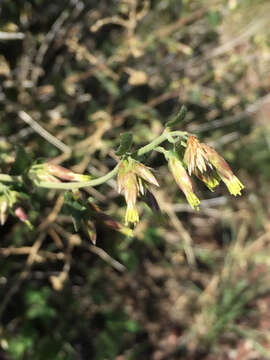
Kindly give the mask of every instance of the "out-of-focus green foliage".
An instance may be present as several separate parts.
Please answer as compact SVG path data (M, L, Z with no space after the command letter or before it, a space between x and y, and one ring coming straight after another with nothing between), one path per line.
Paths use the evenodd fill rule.
M269 118L270 66L269 1L211 0L114 1L110 0L20 1L2 0L0 4L0 168L3 174L12 168L14 174L21 174L21 169L28 166L27 152L34 159L48 159L80 173L104 174L114 166L121 133L132 132L134 149L149 142L161 133L166 123L174 120L183 104L188 108L187 116L176 127L195 133L222 153L246 186L244 196L237 201L228 198L223 186L213 195L206 187L197 189L203 200L200 212L190 211L169 174L162 155L156 153L146 157L147 165L161 169L155 175L160 179L161 189L155 192L162 214L153 214L144 203L140 204L141 221L136 228L134 240L110 231L101 224L97 225L97 247L91 246L88 235L81 230L76 235L61 192L41 188L33 194L33 202L27 210L30 219L37 229L33 231L11 218L0 229L0 358L4 360L135 359L241 359L270 359L269 340L269 219L270 135ZM107 184L86 191L85 197L98 204L101 209L117 220L123 219L125 208L124 199L116 193L116 183L112 180ZM58 146L35 127L36 123L59 140ZM25 113L32 119L26 123Z

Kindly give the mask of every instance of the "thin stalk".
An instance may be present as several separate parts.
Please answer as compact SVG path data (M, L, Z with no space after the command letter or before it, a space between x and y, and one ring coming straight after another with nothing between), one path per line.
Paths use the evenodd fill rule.
M153 150L159 145L166 140L167 140L168 137L178 136L187 137L188 133L187 132L179 131L174 131L166 132L166 130L165 130L162 135L161 135L155 139L150 143L139 149L136 153L137 156L141 156Z

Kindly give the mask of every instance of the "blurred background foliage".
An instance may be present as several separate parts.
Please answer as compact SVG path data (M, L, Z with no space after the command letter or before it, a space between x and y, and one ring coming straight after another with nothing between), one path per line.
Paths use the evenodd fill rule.
M229 162L246 187L242 199L229 198L223 186L213 193L199 185L197 190L203 200L200 213L192 211L168 173L166 164L160 154L152 154L145 162L156 170L161 186L155 193L162 210L162 217L157 217L141 204L141 220L135 231L135 238L128 239L103 227L98 228L97 247L91 246L85 233L74 234L71 220L63 203L63 194L57 191L40 190L35 192L29 215L36 228L32 231L11 218L1 229L0 261L0 358L4 360L133 359L173 360L180 359L254 359L270 359L270 282L269 273L270 225L269 221L270 137L270 0L69 0L57 1L35 0L1 0L0 8L0 166L3 173L14 160L15 146L20 143L34 158L45 158L81 173L104 174L116 164L115 152L121 131L133 131L136 146L144 145L162 132L164 124L185 104L190 112L181 127L198 135L218 150ZM124 200L116 193L115 180L86 191L103 210L118 220L124 219ZM47 137L45 130L58 139L56 143Z

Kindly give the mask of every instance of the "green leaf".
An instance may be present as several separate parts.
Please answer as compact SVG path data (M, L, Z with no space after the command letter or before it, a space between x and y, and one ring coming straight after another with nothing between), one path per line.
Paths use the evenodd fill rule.
M216 27L221 23L222 19L221 13L218 11L209 11L207 15L208 22L211 26L215 28Z
M25 302L27 306L26 315L26 319L31 319L42 318L47 320L55 317L56 313L55 314L55 309L50 306L48 302L48 299L52 290L47 287L43 287L41 290L29 289L26 291L25 296Z
M126 132L121 134L120 143L120 145L116 152L116 155L121 156L125 154L130 150L133 140L133 136L131 132Z
M64 203L68 208L69 213L71 214L74 228L75 231L78 232L82 225L82 220L87 210L86 206L85 206L78 201L80 200L75 200L71 192L66 192L64 198Z
M8 342L8 352L11 354L12 358L12 359L17 360L25 358L24 357L25 352L33 347L33 339L24 335L18 335L18 336L11 338Z
M30 157L26 152L22 146L18 145L16 151L15 161L11 169L11 175L22 175L30 166L32 162L31 158Z
M165 126L168 127L172 127L177 125L182 121L183 121L187 113L187 109L185 105L183 105L180 110L176 117L172 120L166 123Z

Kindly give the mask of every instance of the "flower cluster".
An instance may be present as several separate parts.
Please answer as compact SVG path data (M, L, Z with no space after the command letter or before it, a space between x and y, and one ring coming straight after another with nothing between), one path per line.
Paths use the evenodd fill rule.
M94 179L89 175L79 174L61 166L49 162L41 163L30 159L23 149L19 149L11 171L12 175L2 174L2 181L14 183L19 182L20 186L7 186L0 182L0 225L5 223L8 213L12 214L30 226L27 216L21 205L23 194L30 197L23 192L33 185L37 187L68 190L72 190L71 197L65 196L65 202L69 207L76 232L81 226L86 229L92 242L96 242L96 224L101 223L130 237L132 231L127 225L139 222L139 214L136 205L139 196L155 211L159 211L158 204L148 185L160 186L150 168L138 161L139 158L154 150L164 154L170 171L175 181L184 194L191 207L198 210L201 202L195 193L191 179L191 175L195 175L199 179L212 191L223 181L231 194L235 196L240 195L244 186L233 173L228 164L212 147L199 141L197 137L182 131L171 131L170 129L181 121L186 113L186 109L182 108L176 119L167 123L165 131L150 143L133 152L132 147L133 136L130 132L121 134L119 147L115 154L120 157L119 164L106 175ZM90 186L96 186L104 183L117 174L117 191L123 194L126 201L125 226L121 225L100 210L97 205L82 198L78 189ZM159 145L167 140L172 148L168 150Z
M180 154L179 149L175 145L175 150L166 150L160 147L158 151L162 152L167 160L169 169L175 181L184 194L190 206L198 211L200 202L194 191L190 175L194 174L198 178L212 191L218 186L221 180L225 183L232 195L241 195L241 191L244 187L240 180L235 176L227 163L213 148L206 144L200 143L197 137L190 135L187 140L184 153ZM136 205L138 195L144 196L144 198L149 200L153 204L152 208L158 208L156 201L147 189L146 182L158 186L160 186L149 168L134 159L130 156L125 156L120 162L118 169L118 192L124 194L127 205L125 220L126 224L133 223L137 223L139 219L138 211ZM183 146L183 142L179 144Z
M145 195L148 191L146 182L147 182L156 186L159 186L158 182L148 167L130 157L121 160L118 169L118 175L117 184L119 193L123 192L126 200L127 206L125 218L125 223L127 224L132 223L136 224L139 220L139 216L136 204L137 199L138 195Z
M192 208L199 209L200 201L194 192L190 176L189 175L194 174L199 179L205 183L208 188L212 191L218 186L221 180L225 183L232 195L241 195L241 191L244 187L240 180L235 176L227 163L213 148L206 144L200 143L197 137L190 135L187 141L186 148L182 161L177 153L178 152L169 151L165 151L165 155L168 161L169 168L176 182L185 195Z

